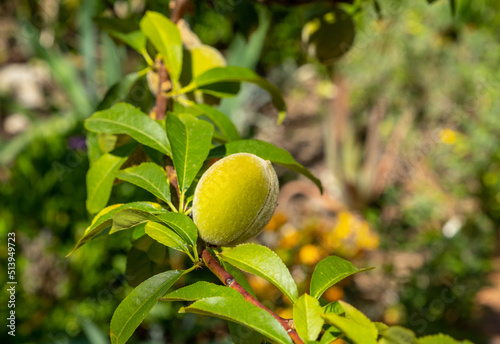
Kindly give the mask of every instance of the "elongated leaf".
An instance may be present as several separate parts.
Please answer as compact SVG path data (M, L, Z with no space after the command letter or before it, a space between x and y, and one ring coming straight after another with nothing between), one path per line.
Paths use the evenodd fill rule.
M112 224L112 218L114 214L122 204L116 204L107 207L103 209L96 215L92 221L90 226L86 228L83 236L79 240L73 249L66 257L67 257L73 253L79 248L89 241L101 232Z
M297 299L293 307L293 318L296 330L299 335L304 342L316 340L321 332L324 321L321 316L322 310L318 300L307 294L305 294Z
M232 141L241 140L241 137L236 128L230 119L223 113L211 106L204 104L194 103L190 106L208 117L220 131L228 141Z
M326 290L343 279L353 274L371 269L373 268L368 268L358 269L351 263L337 256L329 256L318 263L316 266L312 276L310 290L312 296L319 299Z
M128 45L136 51L140 53L146 48L146 37L143 32L139 31L141 30L137 30L128 33L124 33L116 31L110 31L110 34Z
M97 106L95 110L103 110L111 107L114 103L122 101L125 99L129 91L132 87L137 81L140 77L139 73L135 72L125 76L119 81L110 87L101 101Z
M204 281L200 281L185 287L176 290L170 293L159 299L159 300L164 301L174 301L176 300L193 301L205 298L218 296L223 297L236 297L234 298L243 297L237 291L229 287L225 286L218 285Z
M145 228L145 232L152 238L162 244L166 246L182 252L189 253L189 250L186 243L182 238L169 228L159 223L150 221L146 224Z
M141 209L144 211L154 214L159 214L166 212L158 203L148 202L134 202L126 204L117 204L109 206L100 211L94 218L89 227L85 231L82 237L75 246L68 256L89 241L98 236L106 229L112 225L115 214L121 210L128 209Z
M334 301L330 303L329 303L322 308L323 313L333 313L341 315L345 314L345 310L343 309L341 303L340 305L339 301Z
M173 155L173 161L176 172L179 185L179 190L183 193L188 189L209 153L213 131L213 127L210 123L196 119L194 116L187 114L176 115L171 113L167 119L166 124L168 136L171 142Z
M116 134L127 134L137 141L145 145L155 149L167 155L171 156L172 154L169 141L165 132L161 125L149 117L137 108L129 104L123 103L119 103L108 109L94 113L90 118L85 121L85 128L90 131L99 133Z
M156 218L171 228L189 244L193 249L196 249L196 244L198 236L197 228L192 219L186 215L179 213L168 212L163 214L157 215Z
M320 344L330 344L334 342L334 341L342 336L342 332L338 330L335 326L332 326L325 330L321 337Z
M240 297L212 297L199 300L188 307L181 308L180 313L187 312L213 316L242 324L262 334L274 342L291 344L292 342L287 333L277 320L266 311L253 305Z
M283 149L264 141L250 139L248 140L242 140L230 142L224 145L223 149L223 154L228 155L242 152L254 154L264 159L288 168L305 176L315 183L322 193L323 189L321 183L317 178L312 175L310 171L295 160L290 153Z
M368 330L371 335L375 338L378 336L378 331L374 323L369 319L361 312L357 309L351 305L341 300L338 301L345 313L345 317L349 318Z
M169 213L157 203L149 202L133 202L135 203L126 204L116 211L113 217L113 223L110 234L123 230L138 226L138 225L152 220L153 221L157 220L156 215L166 214Z
M169 185L165 170L154 163L143 163L143 164L125 169L119 171L116 175L117 178L131 183L148 191L160 199L167 203L171 202Z
M157 298L165 294L168 290L179 278L183 273L183 271L172 270L161 273L150 278L142 283L129 294L120 304L115 311L112 318L110 326L110 335L112 344L120 344L125 343L131 336L152 308L157 302Z
M350 339L356 344L377 344L376 337L375 335L374 337L370 330L360 325L356 322L352 320L338 315L333 313L329 313L322 315L326 322L334 326L340 330Z
M281 123L286 114L286 105L280 91L265 79L261 77L251 70L243 67L228 66L226 67L221 67L210 69L197 77L186 87L180 90L181 93L189 92L207 85L223 82L250 82L255 84L266 90L271 96L273 104L279 112L279 122Z
M88 171L86 176L87 194L86 206L88 211L93 214L98 212L105 207L108 202L111 192L116 171L124 164L128 157L136 147L135 143L116 148L113 152L105 154L98 158L92 165Z
M256 275L265 279L276 286L280 290L293 302L297 299L298 295L297 287L285 264L281 260L272 250L264 246L250 243L237 246L229 250L223 251L220 255L222 259L242 270Z
M148 10L140 23L141 30L151 42L159 53L161 54L166 68L170 75L171 79L178 81L182 68L182 55L183 55L181 38L177 26L171 21L160 13L149 11Z
M380 344L412 344L416 343L416 338L414 333L410 330L402 327L396 326L392 326L385 330L382 337L378 342Z

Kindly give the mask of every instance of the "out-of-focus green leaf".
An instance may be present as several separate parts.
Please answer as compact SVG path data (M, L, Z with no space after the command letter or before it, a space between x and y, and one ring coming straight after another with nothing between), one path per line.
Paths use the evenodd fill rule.
M121 170L116 175L117 178L131 183L148 191L160 199L167 203L171 203L170 190L167 176L165 170L161 167L154 163L143 163L140 165Z
M155 47L162 56L165 66L170 75L170 78L175 81L178 81L182 68L182 55L183 55L181 38L177 26L171 21L160 13L148 11L141 21L140 26L142 31Z
M391 326L383 332L383 335L378 342L380 344L412 344L416 343L416 338L414 333L410 330L402 327L396 326Z
M96 112L90 118L85 121L85 126L87 130L98 133L119 134L127 134L137 141L170 156L172 155L169 141L165 132L161 125L136 108L126 103L119 103L106 110Z
M261 344L264 338L261 334L253 330L248 327L238 323L232 322L228 322L228 326L233 344Z
M146 47L146 37L142 31L137 30L128 33L124 33L116 31L110 31L110 34L128 45L136 51L142 53Z
M432 335L419 338L417 341L418 344L471 344L473 343L467 340L462 341L458 341L447 335L442 334L438 334L436 335Z
M276 319L266 311L253 305L245 300L241 297L212 297L200 300L187 307L181 308L180 313L186 312L213 316L239 323L248 327L262 334L274 342L281 343L291 344L292 342L286 331Z
M218 285L204 281L200 281L185 287L176 290L170 293L159 299L159 300L164 301L174 301L179 300L190 301L194 301L205 298L218 296L223 297L236 297L234 298L243 297L237 291L229 287L225 286Z
M150 221L146 225L145 230L146 234L155 240L162 244L166 246L185 253L190 253L186 242L178 235L172 230L166 226L162 224L155 222Z
M271 250L265 246L250 243L239 245L231 249L222 252L220 255L222 259L242 270L256 275L265 279L276 286L280 290L293 302L297 299L298 295L297 287L288 269L278 256Z
M88 211L93 214L96 213L105 207L109 199L115 176L115 174L127 159L137 145L134 143L119 147L112 152L103 155L94 162L88 171L86 179L87 191L87 197L86 206Z
M317 178L312 175L310 171L295 160L290 153L283 149L275 146L273 144L263 141L252 139L247 140L242 140L230 142L219 148L223 156L242 152L254 154L264 159L288 168L305 176L315 183L322 193L323 189L321 183Z
M110 326L110 335L112 344L123 344L128 340L149 312L153 306L157 303L157 299L166 293L171 286L176 282L183 273L183 271L172 270L161 273L150 278L141 284L136 288L123 300L115 311L112 318Z
M255 84L266 90L271 96L273 104L279 112L279 120L280 124L286 115L286 105L280 91L272 84L249 69L241 67L228 66L226 67L220 67L211 69L205 72L196 78L188 85L179 91L181 93L186 93L208 85L223 82L250 82Z
M168 136L172 147L174 167L177 173L177 178L180 192L184 194L191 184L202 166L209 153L213 131L213 127L210 123L200 120L189 114L179 114L181 115L170 114L167 118L166 124Z
M350 262L336 256L329 256L318 263L316 266L312 276L310 290L312 296L319 299L326 290L327 289L343 279L355 273L366 271L373 268L358 269Z
M125 76L119 81L109 88L105 95L101 101L96 108L97 111L106 109L110 107L117 102L123 101L131 88L137 81L141 76L139 73L135 72Z
M327 328L322 335L320 340L320 344L330 344L332 343L343 335L341 331L340 331L334 326L330 326L332 327Z
M317 299L307 294L304 294L295 301L293 308L293 318L297 333L298 333L302 340L306 341L313 341L317 339L322 329L324 322L323 318L321 317L322 309Z

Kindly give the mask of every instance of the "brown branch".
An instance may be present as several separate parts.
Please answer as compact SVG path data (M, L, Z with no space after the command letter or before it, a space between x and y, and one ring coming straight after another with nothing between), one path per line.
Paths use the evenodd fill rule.
M175 23L176 23L182 18L183 18L184 14L188 8L190 4L190 0L177 0L173 2L171 2L174 6L171 11L170 19Z
M245 300L258 307L266 311L278 320L278 321L286 331L289 335L293 342L297 344L305 344L300 338L297 333L290 325L290 320L284 319L270 310L261 303L250 294L236 281L234 277L225 270L211 254L206 248L202 253L202 258L206 265L223 283L225 285L239 292L243 296Z
M150 113L151 118L160 120L165 118L166 114L167 104L168 99L164 92L170 87L169 75L167 71L163 62L160 58L157 58L155 62L158 78L158 86L156 92L156 97L155 104L153 108Z

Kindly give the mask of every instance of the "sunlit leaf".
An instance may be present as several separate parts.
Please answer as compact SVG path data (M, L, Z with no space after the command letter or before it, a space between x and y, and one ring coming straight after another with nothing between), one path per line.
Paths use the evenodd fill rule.
M185 287L176 290L159 299L165 301L174 301L176 300L193 301L205 298L218 296L223 297L241 297L241 295L235 290L229 287L225 286L218 285L204 281L200 281Z
M329 256L321 261L317 264L313 273L311 281L310 292L313 297L319 299L326 290L343 279L353 274L369 270L373 268L368 268L358 269L350 262L336 256Z
M141 284L136 288L123 300L115 311L112 318L110 326L110 335L112 344L120 344L125 343L131 336L152 308L157 302L158 297L163 296L168 290L178 279L183 273L183 271L172 270L161 273L150 278Z
M166 246L182 252L188 253L189 250L185 241L171 229L166 226L159 223L150 221L146 225L145 230L146 234L155 240L162 244Z
M166 124L168 136L172 146L174 167L177 173L177 178L179 186L179 190L183 193L187 190L193 181L209 153L213 130L213 126L208 122L200 120L189 114L179 114L181 115L170 114L167 119Z
M171 150L169 141L165 132L161 125L152 119L137 108L129 104L123 103L119 103L106 110L96 112L90 118L85 121L85 128L90 131L99 133L116 134L126 134L130 136L135 140L141 143L157 150L167 155L171 156Z
M253 305L245 300L241 297L213 297L200 300L187 307L181 308L180 313L186 312L212 316L236 322L246 326L262 334L274 342L291 344L292 342L286 331L276 319L266 311Z
M297 299L298 295L297 287L288 269L278 256L270 249L264 246L250 243L243 244L222 252L220 255L222 259L242 270L256 275L261 277L273 284L279 289L293 302Z
M318 300L307 294L304 294L295 301L293 308L293 318L297 333L298 333L302 340L306 341L313 341L317 339L322 329L324 322L323 318L321 317L322 309Z

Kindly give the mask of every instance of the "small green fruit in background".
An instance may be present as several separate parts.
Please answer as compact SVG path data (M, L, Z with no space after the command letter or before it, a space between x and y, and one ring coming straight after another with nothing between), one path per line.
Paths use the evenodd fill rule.
M252 154L244 153L237 153L221 159L211 166L202 176L196 188L193 203L193 219L198 228L201 239L210 244L217 246L233 246L243 242L259 234L270 220L276 207L279 185L277 177L271 163Z
M310 21L303 27L302 34L302 39L307 48L308 54L316 58L323 64L329 64L335 61L346 53L351 47L354 41L355 33L355 25L349 14L338 8L336 8L331 11L320 16Z

